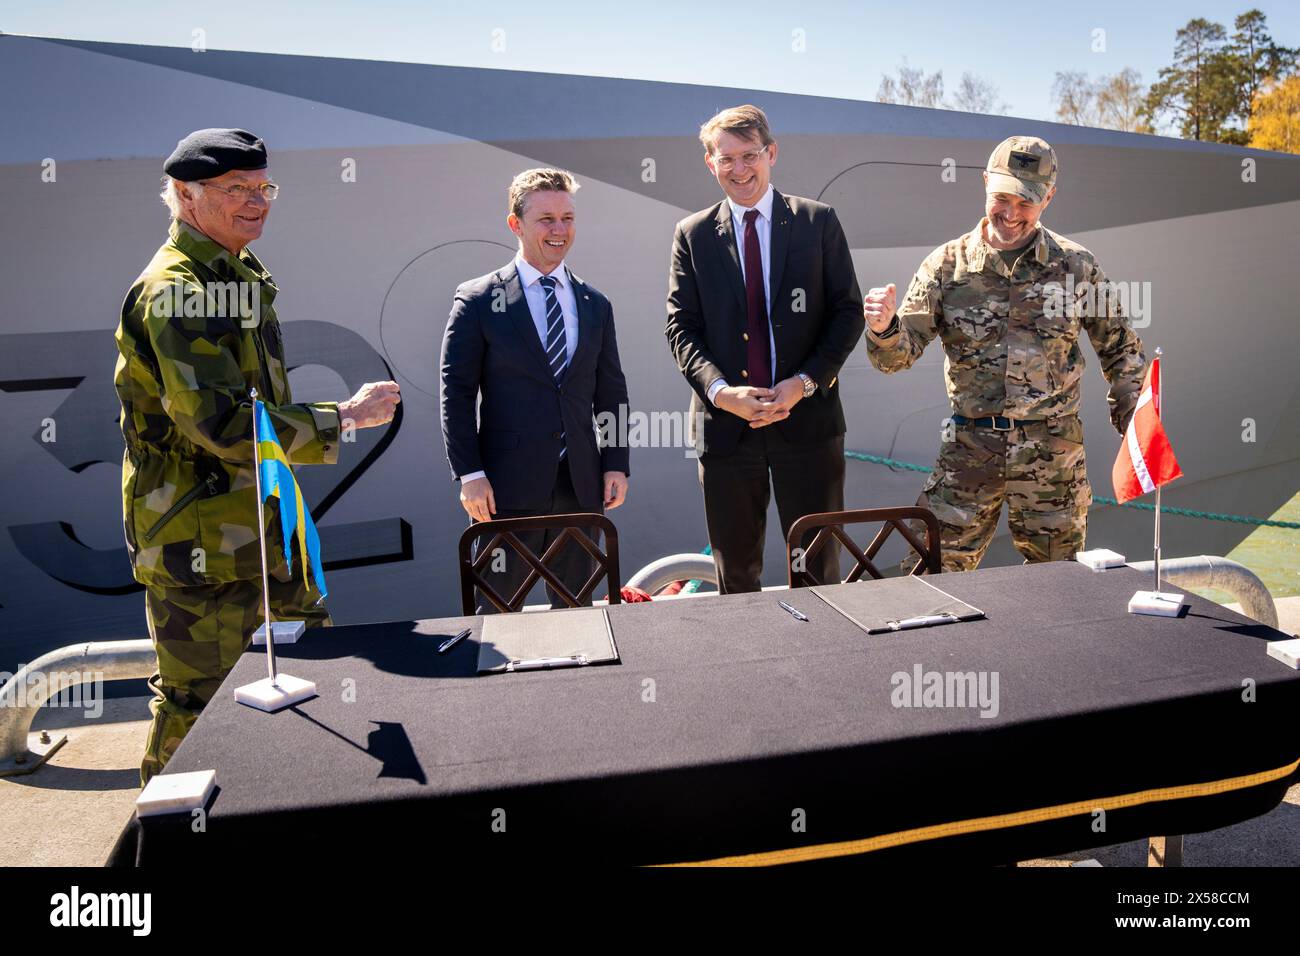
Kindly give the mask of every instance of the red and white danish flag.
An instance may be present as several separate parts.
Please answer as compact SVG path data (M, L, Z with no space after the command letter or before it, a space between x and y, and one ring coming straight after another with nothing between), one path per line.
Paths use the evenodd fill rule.
M1182 475L1181 471L1162 425L1160 414L1160 358L1154 358L1148 367L1138 402L1125 433L1124 440L1113 468L1112 476L1116 499L1121 503L1134 499Z

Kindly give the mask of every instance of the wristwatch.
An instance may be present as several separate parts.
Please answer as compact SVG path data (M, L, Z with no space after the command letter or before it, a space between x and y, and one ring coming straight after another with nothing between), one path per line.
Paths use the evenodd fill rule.
M808 375L802 372L796 373L803 383L803 398L810 398L817 390L817 383Z

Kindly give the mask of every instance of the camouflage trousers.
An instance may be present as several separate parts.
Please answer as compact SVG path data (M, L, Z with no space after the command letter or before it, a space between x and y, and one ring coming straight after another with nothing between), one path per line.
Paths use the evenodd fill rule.
M189 587L146 587L147 626L158 656L158 671L148 680L155 697L149 702L153 717L141 769L141 786L164 767L250 642L253 633L263 622L263 603L260 580ZM270 578L269 597L274 620L304 620L309 628L332 624L324 604L315 605L315 591L309 593L300 572L286 583Z
M1085 465L1082 422L1075 415L1049 421L1024 424L1006 432L970 426L951 425L950 440L945 440L935 467L916 503L933 511L940 523L943 570L947 571L973 570L978 566L993 537L1005 501L1013 544L1029 563L1072 559L1077 550L1083 550L1091 492ZM904 565L915 563L915 552Z

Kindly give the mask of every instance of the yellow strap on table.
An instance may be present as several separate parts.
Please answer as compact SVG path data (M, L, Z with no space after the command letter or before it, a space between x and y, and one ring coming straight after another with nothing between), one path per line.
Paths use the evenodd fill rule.
M1099 809L1110 811L1155 802L1215 795L1269 783L1290 775L1300 766L1299 758L1288 765L1269 771L1202 783L1147 790L1115 796L1044 807L1005 814L968 819L889 833L867 838L665 865L670 866L763 866L800 862L859 854L937 838L1012 827L1048 821L1091 812Z

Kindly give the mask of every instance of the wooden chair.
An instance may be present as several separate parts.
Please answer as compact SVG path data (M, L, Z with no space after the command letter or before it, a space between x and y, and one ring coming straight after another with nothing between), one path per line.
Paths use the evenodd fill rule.
M458 550L463 615L474 615L476 606L475 593L476 588L501 612L519 612L528 594L539 579L544 580L570 608L584 605L604 575L608 581L609 604L620 604L620 581L617 531L612 522L602 515L594 513L569 514L495 520L474 523L461 535ZM503 597L483 576L483 571L491 562L497 547L510 546L531 569L513 596ZM546 565L572 541L586 550L596 562L593 573L577 594L573 594ZM517 537L517 532L551 529L564 530L539 557ZM604 533L607 551L603 551L585 528L593 528ZM488 536L486 545L474 559L472 552L473 541L483 536Z
M877 579L885 577L872 561L892 531L897 530L921 558L911 573L915 575L941 573L942 569L939 522L929 509L914 506L890 508L867 509L807 515L797 520L790 529L787 539L788 582L790 588L815 586L829 582L822 582L806 569L812 565L811 559L833 541L838 541L855 559L855 565L843 583L858 581L865 572ZM884 522L864 552L844 531L844 524ZM926 545L922 545L911 528L906 524L907 520L922 520L927 528ZM807 548L800 551L805 534L815 529L815 534ZM795 571L796 562L802 567Z

